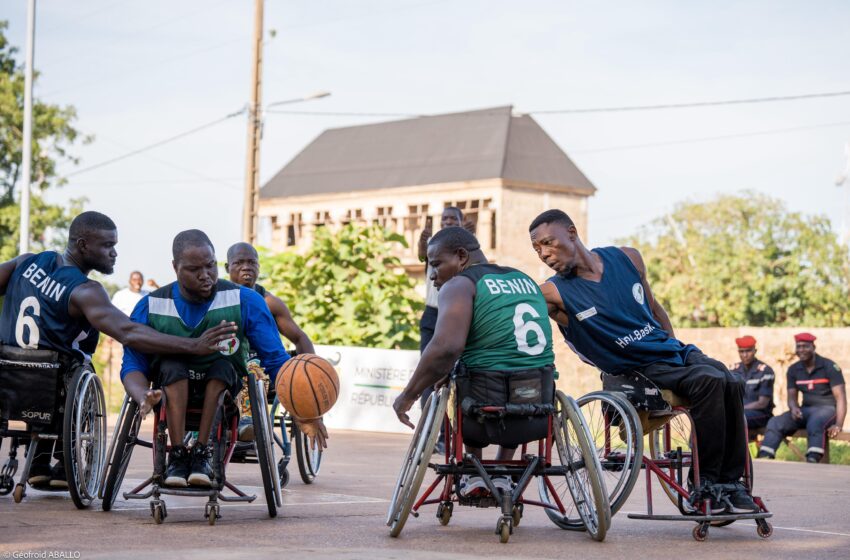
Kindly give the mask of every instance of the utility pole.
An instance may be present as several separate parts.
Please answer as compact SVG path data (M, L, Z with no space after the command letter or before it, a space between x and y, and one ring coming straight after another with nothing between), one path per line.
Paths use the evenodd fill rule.
M252 244L256 242L258 219L257 214L259 202L259 165L262 118L261 96L262 74L263 16L264 0L255 0L253 60L251 91L251 97L248 108L248 138L246 176L243 213L243 240Z
M20 209L20 235L19 250L21 254L29 252L30 228L30 185L32 172L31 168L32 144L32 95L34 52L36 0L28 0L27 13L27 37L25 63L25 82L22 153L22 163Z

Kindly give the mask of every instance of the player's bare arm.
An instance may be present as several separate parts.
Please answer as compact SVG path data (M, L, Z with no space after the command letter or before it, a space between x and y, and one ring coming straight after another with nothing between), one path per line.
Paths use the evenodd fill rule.
M127 373L122 381L126 391L131 398L139 404L140 408L140 413L143 419L152 409L152 407L160 401L162 396L162 390L150 388L150 383L146 376L140 371L132 371Z
M451 372L452 367L463 352L472 319L475 285L466 277L454 277L440 288L438 305L440 310L435 328L435 334L425 350L408 385L392 405L401 422L410 427L415 428L408 416L407 412L427 387L434 384Z
M672 324L666 311L653 295L646 277L646 267L639 250L629 247L620 247L633 264L637 270L648 302L653 315L660 325L671 337L676 338Z
M85 317L93 327L115 339L122 344L144 353L183 354L205 355L216 351L218 343L232 337L237 328L234 323L223 323L206 331L199 338L186 338L162 334L145 325L133 322L119 310L111 304L107 293L101 285L94 281L89 281L75 289L70 296L69 313L75 317Z
M27 253L0 264L0 296L5 295L7 286L12 274L19 263L33 255L31 253Z
M846 416L847 408L846 385L842 384L832 388L832 393L836 401L836 417L835 424L828 429L828 433L829 437L835 437L840 433Z
M539 287L546 301L549 315L552 320L563 326L567 326L568 322L568 314L566 313L562 298L555 285L550 282L543 282Z
M312 342L307 335L297 324L292 317L291 312L283 301L278 297L267 292L265 298L265 300L274 318L280 333L294 344L298 354L316 353Z

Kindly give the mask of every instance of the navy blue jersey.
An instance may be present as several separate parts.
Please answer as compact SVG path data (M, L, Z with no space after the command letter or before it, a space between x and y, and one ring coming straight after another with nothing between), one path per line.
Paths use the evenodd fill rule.
M557 288L569 317L567 327L559 326L567 343L583 360L610 374L617 374L661 362L683 367L688 353L695 348L669 336L653 316L637 270L626 254L616 246L592 250L602 259L604 268L601 280L597 282L577 277L554 276L549 279Z
M76 288L90 279L75 266L58 265L59 254L50 250L29 257L19 264L11 275L6 290L0 322L0 341L6 345L35 349L48 349L66 353L80 352L89 356L94 350L98 335L85 318L76 319L70 316L69 309L71 293Z
M802 406L806 407L817 406L836 406L836 400L831 388L845 384L841 368L833 361L816 354L813 372L808 372L804 363L799 360L789 367L787 373L787 388L796 390L803 395Z
M755 359L748 369L741 361L729 368L731 372L736 373L741 375L745 383L744 396L744 404L749 404L753 402L757 402L762 395L770 400L763 410L770 412L774 407L773 394L775 375L771 367L763 362Z

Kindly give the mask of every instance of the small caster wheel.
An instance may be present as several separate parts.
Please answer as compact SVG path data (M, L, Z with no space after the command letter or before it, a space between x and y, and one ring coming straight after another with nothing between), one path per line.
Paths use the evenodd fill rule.
M764 538L768 538L772 535L773 529L772 525L768 522L764 520L757 520L757 533L760 537Z
M504 544L508 542L512 531L511 523L510 519L506 520L501 518L497 524L497 528L496 532L499 536L501 544Z
M25 493L24 485L20 482L15 488L13 495L14 503L20 503L24 497Z
M523 515L523 504L518 504L513 507L512 513L512 518L513 526L515 527L519 526L521 520Z
M209 525L214 526L218 518L220 518L219 509L220 506L216 503L207 503L205 515L207 518Z
M437 511L437 517L441 525L444 526L448 525L452 516L453 502L439 504Z
M693 528L692 534L694 539L699 542L703 542L707 539L708 535L708 524L700 524Z
M158 504L152 507L152 514L155 524L159 525L162 524L166 516L165 510L162 504Z
M290 476L287 467L287 462L282 458L278 463L277 467L278 473L280 480L280 484L281 488L286 487L290 479Z
M13 477L7 474L3 474L5 475L0 476L0 495L6 495L12 492L14 485L14 481Z

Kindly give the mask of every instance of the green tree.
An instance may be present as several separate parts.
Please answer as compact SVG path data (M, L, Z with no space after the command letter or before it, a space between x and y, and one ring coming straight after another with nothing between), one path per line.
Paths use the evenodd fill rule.
M415 283L404 271L398 258L391 255L395 244L407 245L404 237L377 226L347 225L335 233L323 227L317 230L312 246L306 254L283 253L272 256L262 255L263 285L286 302L299 326L317 343L382 348L417 349L419 340L418 318L423 308L422 299L414 292Z
M82 200L74 200L69 209L47 203L42 196L46 188L64 183L57 173L57 164L79 162L67 150L79 140L86 141L73 126L77 114L73 107L49 104L33 99L32 163L31 231L35 248L42 249L59 246L64 240L62 236L74 214L81 209ZM19 208L15 191L22 184L21 169L22 161L24 77L23 68L16 59L17 49L9 44L4 32L8 25L6 21L0 21L0 259L5 260L16 255L19 232Z
M850 308L847 304L850 284L850 265L847 248L840 244L825 216L809 216L789 211L780 200L746 190L740 195L722 195L706 203L680 203L670 215L656 219L634 236L620 241L641 250L648 272L648 278L656 296L667 310L675 326L703 327L724 326L846 326L850 321Z

